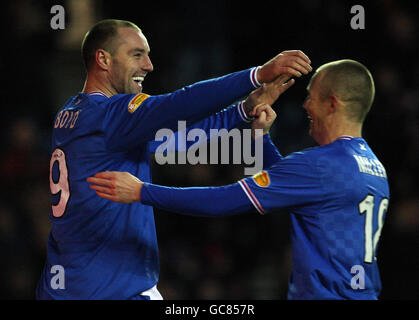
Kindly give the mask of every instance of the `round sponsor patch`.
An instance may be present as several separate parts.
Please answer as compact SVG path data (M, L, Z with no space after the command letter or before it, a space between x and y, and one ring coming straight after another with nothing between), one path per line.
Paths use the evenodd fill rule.
M267 172L263 170L262 171L254 175L252 178L257 185L261 187L268 187L270 184L270 178L268 172Z

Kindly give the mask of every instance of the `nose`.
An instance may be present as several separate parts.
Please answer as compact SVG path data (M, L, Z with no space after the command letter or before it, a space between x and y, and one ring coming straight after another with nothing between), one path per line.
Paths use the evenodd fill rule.
M149 56L148 55L145 57L145 61L144 64L142 68L143 70L148 72L152 72L154 69L153 65Z

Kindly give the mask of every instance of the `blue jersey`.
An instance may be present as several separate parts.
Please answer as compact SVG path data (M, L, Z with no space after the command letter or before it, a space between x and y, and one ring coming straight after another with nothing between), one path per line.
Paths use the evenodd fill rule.
M255 67L216 79L200 82L169 94L156 96L127 94L116 95L109 98L100 92L82 93L69 99L58 113L54 121L50 170L50 184L52 196L52 208L50 216L52 226L47 245L47 259L36 292L38 299L135 299L142 292L154 287L158 281L159 263L153 208L140 203L126 204L115 203L101 198L89 187L86 178L102 171L126 171L150 183L150 153L156 149L155 136L158 129L165 128L175 131L180 120L185 121L193 128L198 127L207 131L213 128L231 128L243 124L244 113L241 105L232 107L210 116L255 89Z
M293 258L293 266L289 281L288 299L377 299L381 288L380 276L375 255L389 202L389 188L385 169L363 138L342 137L330 144L294 153L286 157L282 157L265 136L264 157L269 168L254 176L246 178L233 185L215 188L168 188L145 184L142 193L142 202L181 213L213 217L248 212L251 206L263 215L284 208L291 214L291 234ZM198 203L204 199L211 199L212 207L204 208ZM185 197L192 200L186 204Z

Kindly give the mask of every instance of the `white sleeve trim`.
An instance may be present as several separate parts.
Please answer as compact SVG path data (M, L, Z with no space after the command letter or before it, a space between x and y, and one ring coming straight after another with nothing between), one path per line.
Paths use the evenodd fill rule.
M239 184L249 199L250 201L259 213L262 215L266 214L265 210L263 208L247 184L244 180L242 180L238 181Z
M261 66L259 66L252 69L250 75L250 79L252 83L255 88L261 87L262 85L257 79L257 74Z
M244 109L244 101L242 101L238 103L237 107L239 114L241 118L244 122L249 123L253 121L254 119L255 118L248 117Z

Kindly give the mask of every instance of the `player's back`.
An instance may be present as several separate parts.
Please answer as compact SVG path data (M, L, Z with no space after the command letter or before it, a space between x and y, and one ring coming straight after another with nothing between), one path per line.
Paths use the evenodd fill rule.
M80 94L69 99L56 116L53 133L50 181L52 196L52 208L51 215L52 227L48 241L48 258L37 291L38 298L95 299L130 298L155 285L158 277L158 255L153 213L151 207L144 206L139 203L125 205L108 201L99 197L89 188L86 178L98 172L110 170L127 171L145 181L150 181L149 155L146 144L131 150L123 151L110 150L106 144L105 131L106 97L99 94L95 95ZM65 288L58 288L52 284L54 275L52 271L54 266L60 266L65 273Z
M304 205L292 207L291 214L293 253L293 270L290 278L288 299L376 299L381 289L381 283L375 254L389 201L389 189L385 170L364 139L360 138L343 137L328 145L309 149L295 156L303 158L315 180L316 196ZM306 186L309 189L315 186Z

